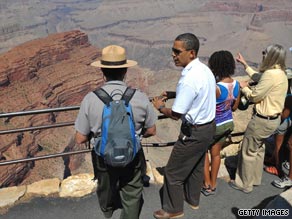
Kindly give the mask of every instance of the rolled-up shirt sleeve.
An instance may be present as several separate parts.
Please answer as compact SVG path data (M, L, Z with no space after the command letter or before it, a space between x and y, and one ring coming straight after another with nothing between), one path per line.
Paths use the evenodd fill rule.
M249 66L247 66L245 70L249 76L253 81L258 82L260 79L262 75L262 73L260 73L255 70Z
M262 100L266 96L269 91L273 86L273 80L271 80L271 77L269 73L267 71L264 75L263 73L259 82L256 86L249 88L251 87L246 87L242 89L242 91L249 100L255 103L256 103Z
M177 92L176 98L172 107L172 111L177 112L175 113L185 114L189 111L192 106L194 98L197 96L197 93L194 88L193 89L190 85L183 83L179 83L177 88L176 90L176 94Z

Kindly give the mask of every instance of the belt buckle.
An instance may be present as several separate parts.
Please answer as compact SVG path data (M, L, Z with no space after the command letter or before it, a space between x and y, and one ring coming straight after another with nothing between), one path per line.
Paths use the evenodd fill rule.
M269 115L268 120L272 120L277 119L279 115L275 115L277 116L270 116Z

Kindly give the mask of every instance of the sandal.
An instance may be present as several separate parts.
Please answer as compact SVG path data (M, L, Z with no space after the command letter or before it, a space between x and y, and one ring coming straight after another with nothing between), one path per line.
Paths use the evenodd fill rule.
M210 185L209 187L205 188L207 187L202 187L201 191L205 196L214 195L216 194L216 188L211 189Z
M267 166L269 167L265 167L264 170L266 172L270 174L278 176L279 174L277 168L273 166Z

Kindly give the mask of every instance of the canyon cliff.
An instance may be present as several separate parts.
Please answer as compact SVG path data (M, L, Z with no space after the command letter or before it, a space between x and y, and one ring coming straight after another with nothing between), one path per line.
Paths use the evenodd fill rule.
M91 45L86 34L77 30L54 34L45 38L37 39L22 44L0 55L0 113L7 113L70 106L78 106L85 95L103 83L103 76L99 69L90 66L91 61L100 58L101 50ZM85 148L85 145L75 145L74 138L74 126L59 128L19 132L19 133L0 135L0 160L5 161L57 153ZM0 187L17 185L36 181L44 178L57 177L62 179L81 166L90 167L83 163L85 155L74 155L70 160L66 157L30 162L26 162L4 166L0 166ZM60 112L0 118L0 130L8 130L67 122L74 122L77 112L77 111ZM138 67L129 70L127 80L130 85L145 90L147 86L147 78Z

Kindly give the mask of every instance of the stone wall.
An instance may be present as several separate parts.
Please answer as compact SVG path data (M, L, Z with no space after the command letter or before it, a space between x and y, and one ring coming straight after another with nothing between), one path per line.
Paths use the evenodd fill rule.
M91 174L77 174L79 175L72 176L62 181L60 179L56 178L42 180L31 184L17 187L17 186L5 188L0 189L0 214L5 213L8 209L16 204L29 200L34 197L59 197L63 198L68 197L81 197L91 193L95 191L97 183L96 180L92 180L94 176Z

